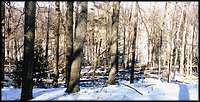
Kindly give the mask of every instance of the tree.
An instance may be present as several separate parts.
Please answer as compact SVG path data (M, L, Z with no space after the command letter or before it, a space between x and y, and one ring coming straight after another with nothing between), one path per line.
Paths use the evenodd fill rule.
M66 69L65 67L66 72L65 70L66 74L66 83L67 87L68 87L66 91L69 92L70 92L69 87L70 74L71 70L72 57L73 51L73 1L68 1L66 5L67 5L66 18L67 22L66 20L66 67L65 65Z
M131 66L132 64L131 68L130 72L131 70L130 75L130 83L133 83L134 79L134 70L135 58L135 54L136 50L135 52L136 48L136 45L137 31L138 15L138 8L139 10L138 6L138 2L136 2L135 7L134 22L133 28L134 30L133 38L132 43L132 59L131 63L132 61Z
M111 45L111 50L110 48L111 58L110 67L111 69L109 73L108 84L115 84L115 80L118 72L118 34L119 18L120 2L114 2L113 4L113 8L112 23L112 31L111 40L112 38Z
M185 26L186 23L185 22L186 17L185 6L184 4L184 7L182 11L182 16L181 14L182 18L181 16L182 20L180 24L180 27L178 33L179 34L183 34L182 37L182 41L181 46L180 50L181 48L180 53L180 61L179 66L180 64L180 70L179 70L181 75L185 74L184 73L184 61L185 55L184 57L185 53L185 43L186 31L184 31L185 29L184 30Z
M194 40L195 30L195 26L196 16L195 19L193 22L193 26L192 39L191 38L192 42L191 47L190 60L190 70L189 68L190 72L189 70L189 75L192 75L192 71L193 61L192 63L193 55L194 50L193 52L194 46L193 48Z
M57 16L56 21L55 33L56 35L55 34L56 40L56 69L54 69L54 74L55 76L53 81L54 87L58 87L58 83L59 73L59 64L58 66L59 62L59 37L60 33L59 35L60 23L60 15L61 17L60 10L60 3L58 0L56 3L55 1L56 8L55 8Z
M160 38L159 47L158 52L159 50L158 63L158 78L162 77L161 76L161 62L162 48L164 44L163 45L163 41L164 37L162 36L166 35L167 37L166 38L168 42L166 43L167 45L166 45L168 49L166 50L168 51L164 51L167 57L164 59L163 64L164 65L165 65L165 61L167 58L167 61L170 56L168 54L170 51L170 49L168 45L170 45L168 44L170 40L169 38L169 34L165 32L167 31L164 29L167 29L166 22L167 22L166 18L168 17L165 17L169 15L167 15L168 13L168 4L166 1L165 6L165 10L164 13L165 11L164 16L162 22L161 28L160 31ZM169 70L170 72L170 63L169 65ZM165 50L164 47L163 50ZM167 73L169 74L171 73Z
M175 12L174 12L172 17L172 21L171 19L172 23L169 25L168 26L172 25L171 26L170 33L169 32L167 37L168 39L168 46L166 47L170 48L167 50L169 50L167 58L169 59L167 59L168 61L168 68L169 66L168 71L168 84L171 80L171 75L172 67L173 63L172 65L173 57L173 48L174 50L173 41L173 34L176 34L172 31L174 31L174 22L173 24L174 18ZM168 18L169 20L169 16L167 16Z
M36 2L34 1L26 1L25 4L25 17L24 34L24 57L23 70L22 87L21 100L28 100L32 98L33 81L33 77L34 61L34 48L35 30L35 20L36 6Z
M130 58L129 59L130 53L130 51L131 47L130 49L131 43L131 27L130 27L132 19L132 11L133 7L131 7L131 10L129 15L129 19L127 20L129 20L128 25L128 34L127 43L128 49L127 47L128 52L127 50L127 55L126 68L130 69L129 68ZM132 4L133 6L133 3Z
M5 42L4 38L5 34L4 36L5 32L4 34L5 19L4 21L5 17L5 2L3 1L1 1L1 27L0 42L1 43L0 46L1 50L0 51L0 59L1 73L1 89L3 86L3 82L2 82L4 79L4 69L5 55Z
M69 87L67 88L69 88L68 92L70 93L74 92L78 92L80 89L79 84L80 78L81 66L83 54L82 56L83 48L83 47L86 31L87 33L87 13L88 9L87 11L88 3L86 2L80 2L81 9L79 14L78 17L76 31L74 35L73 42L74 46L73 44L73 53L71 69L70 76Z
M49 37L50 23L50 4L48 10L48 15L47 20L48 18L47 25L47 31L46 38L46 42L45 55L46 67L48 70L48 52L49 48L48 50L49 44Z

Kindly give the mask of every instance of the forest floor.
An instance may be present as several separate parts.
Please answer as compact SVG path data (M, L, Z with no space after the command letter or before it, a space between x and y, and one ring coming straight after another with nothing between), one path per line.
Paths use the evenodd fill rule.
M160 80L153 78L146 78L142 80L141 79L133 84L131 84L127 81L123 80L119 81L117 85L107 85L101 81L99 85L93 83L95 82L81 82L81 85L80 90L78 93L68 94L65 93L66 88L62 87L58 88L34 88L33 91L33 97L35 97L31 100L198 100L199 93L198 92L199 87L198 84L198 80L192 80L185 83L180 80L173 80L169 83L165 82L167 81ZM20 100L21 89L17 88L9 87L4 87L2 90L2 100Z

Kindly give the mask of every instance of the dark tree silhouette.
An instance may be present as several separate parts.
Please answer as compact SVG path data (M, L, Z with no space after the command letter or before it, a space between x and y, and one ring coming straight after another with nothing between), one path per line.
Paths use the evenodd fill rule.
M35 30L35 20L36 6L36 2L34 1L26 1L25 4L25 17L24 34L24 58L23 69L22 86L21 100L30 100L32 97L33 81L33 77L34 61L34 48Z

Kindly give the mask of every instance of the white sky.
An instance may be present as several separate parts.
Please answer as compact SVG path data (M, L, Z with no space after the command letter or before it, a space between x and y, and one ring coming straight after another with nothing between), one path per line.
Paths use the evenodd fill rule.
M143 2L138 2L140 7L144 10L147 11L145 10L151 9L149 8L155 4L153 3L156 3L156 6L159 7L160 11L162 12L164 10L165 4L166 2L151 2L145 1ZM125 8L129 8L133 5L134 7L135 1L122 1L121 3L121 7L122 6ZM17 7L24 7L24 1L17 1L13 2L10 3L14 3L10 5L14 5L13 4ZM43 2L45 1L39 2L39 1L37 2L39 6L44 7L44 6L48 7L49 3L50 2ZM92 2L88 2L88 7L91 8L93 4ZM190 3L198 5L198 2L190 2ZM178 4L183 3L187 3L185 2L178 2ZM52 2L51 2L51 3L55 4ZM62 5L61 8L63 7ZM173 3L175 3L174 1Z
M146 7L150 7L150 4L156 3L154 2L151 2L145 1L143 2L138 2L140 6L145 8ZM24 5L24 1L13 1L15 2L11 2L15 4L15 6L19 7L23 7ZM121 4L122 5L126 7L130 7L132 3L132 1L122 1ZM41 6L48 6L48 3L50 2L44 2L46 1L39 2L38 0L38 4ZM165 3L166 2L156 2L157 4L159 4L159 5L164 7ZM89 2L88 4L90 5L92 3ZM198 4L198 2L194 2L197 4ZM186 2L181 2L184 3Z
M145 1L147 2L139 2L139 4L142 8L149 7L150 7L150 3L151 3L153 2L149 2ZM24 7L24 2L20 1L14 1L16 2L11 2L17 7ZM125 1L120 3L122 4L120 5L123 5L125 7L130 7L132 3L131 1ZM44 2L39 2L37 3L41 6L47 6L47 8L49 3L47 2L42 1ZM163 6L164 6L164 3L166 2L160 2L160 5ZM89 7L92 3L90 2L88 3Z

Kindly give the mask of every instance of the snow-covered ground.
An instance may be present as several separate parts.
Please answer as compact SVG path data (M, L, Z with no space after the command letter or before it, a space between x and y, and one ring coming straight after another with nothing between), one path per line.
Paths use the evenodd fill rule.
M33 100L198 100L198 80L193 82L189 84L176 82L166 83L168 82L163 82L159 80L151 78L147 78L142 81L139 81L133 84L129 84L129 82L127 81L122 81L117 85L111 85L99 87L81 87L81 88L80 92L71 94L70 95L65 93L66 88L51 88L47 89L35 88L33 90ZM6 87L2 89L2 99L5 100L18 100L20 99L21 89ZM133 90L134 87L137 91Z

